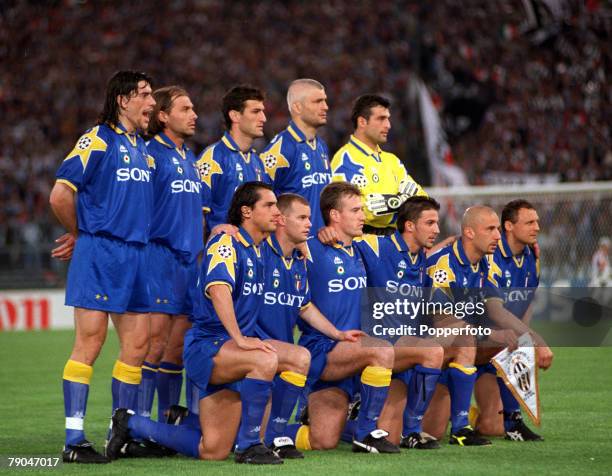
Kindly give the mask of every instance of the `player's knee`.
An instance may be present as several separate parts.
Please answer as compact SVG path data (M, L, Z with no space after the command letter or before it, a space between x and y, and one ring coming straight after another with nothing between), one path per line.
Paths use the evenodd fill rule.
M383 346L379 347L372 347L370 356L371 360L368 365L378 366L386 368L392 368L394 361L394 348L390 346Z
M444 358L444 349L441 347L431 347L426 349L423 361L423 366L431 368L441 368L443 364Z
M148 351L146 358L147 361L153 363L159 363L164 353L165 347L164 343L159 339L151 339L150 345Z
M338 439L328 434L314 435L310 432L310 440L311 446L313 450L331 450L336 448L338 444Z
M272 379L276 373L278 366L278 358L276 353L273 352L257 351L253 353L251 362L252 364L252 370L257 372L264 378Z
M199 458L203 460L216 461L221 461L227 459L230 453L231 449L217 449L209 450L211 449L206 449L200 444L199 451Z
M296 372L300 373L306 376L310 368L311 356L310 352L306 348L299 346L295 354L294 360L294 364L296 368Z
M466 366L470 366L474 365L476 357L476 347L470 346L464 347L458 347L454 361L462 365Z

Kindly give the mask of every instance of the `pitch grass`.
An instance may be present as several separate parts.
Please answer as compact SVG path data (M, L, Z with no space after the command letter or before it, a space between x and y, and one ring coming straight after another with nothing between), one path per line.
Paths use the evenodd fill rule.
M492 447L462 448L448 445L445 440L440 451L419 452L415 450L403 450L401 455L364 455L351 453L349 445L343 444L335 451L308 453L304 461L289 461L280 467L254 467L238 466L230 459L224 462L202 462L180 457L157 460L124 460L101 466L63 465L55 473L112 475L193 474L256 474L282 473L294 475L333 474L455 474L462 475L485 474L612 474L612 348L556 348L553 369L541 374L540 380L543 421L541 431L546 440L540 443L515 443L496 438ZM0 455L4 468L7 455L35 455L58 456L63 442L63 408L61 374L72 343L72 331L46 331L26 333L0 333ZM110 373L118 350L115 333L109 332L107 343L96 365L89 400L86 427L88 437L101 450L110 411ZM13 474L18 470L0 469L0 473ZM50 473L48 469L27 472Z

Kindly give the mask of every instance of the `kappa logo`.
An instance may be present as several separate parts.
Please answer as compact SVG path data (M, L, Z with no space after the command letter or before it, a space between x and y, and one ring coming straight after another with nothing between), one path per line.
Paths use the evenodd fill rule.
M407 265L405 261L403 260L401 260L398 265L400 269L406 269L407 267Z
M309 158L307 154L303 152L302 152L301 156L301 160L304 161L310 160L309 159Z
M508 279L511 279L511 274L509 270L506 270L504 274L504 277Z
M341 260L340 258L336 256L334 259L334 264L339 265L343 264L342 258Z
M240 163L236 163L236 171L241 172L243 171L243 169Z
M123 145L120 145L119 150L122 153L126 153L128 152L127 148Z
M252 267L253 265L253 263L251 259L249 258L247 258L247 266Z
M273 277L280 277L280 273L278 269L275 268L273 272Z
M463 280L463 286L467 286L468 282L466 277L464 277Z

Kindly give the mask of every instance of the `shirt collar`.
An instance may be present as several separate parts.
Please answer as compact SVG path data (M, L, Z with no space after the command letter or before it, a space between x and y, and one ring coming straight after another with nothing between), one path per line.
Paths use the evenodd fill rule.
M242 152L230 134L226 131L221 139L224 144L231 150L238 152ZM246 153L253 152L256 150L254 148L250 148Z
M465 253L462 241L461 238L453 243L453 251L455 255L459 261L461 265L465 266L471 264L468 259Z
M287 128L288 131L297 142L303 142L307 141L306 135L301 131L294 121L290 121L289 125Z
M176 149L182 152L186 150L187 148L184 143L180 149L165 133L161 132L154 136L156 140L165 146L172 149Z
M398 230L394 230L396 231L391 235L391 239L395 245L399 252L409 252L409 250L406 243L401 234Z
M237 239L247 248L254 245L254 241L250 235L243 227L239 227L239 229L237 233L236 234L236 239Z
M125 135L132 145L136 146L137 134L136 132L132 133L129 133L125 127L119 122L116 123L118 124L109 124L110 128L116 133L120 135L122 134Z
M505 233L502 233L501 239L499 240L498 245L500 249L501 253L504 258L508 258L513 256L512 251L509 244ZM528 255L530 253L529 246L526 245L518 256Z
M282 248L275 234L276 233L271 233L269 237L266 240L274 252L279 256L284 258ZM291 254L290 258L299 258L302 256L297 249L294 249Z
M361 141L357 139L354 135L351 135L349 142L364 154L369 156L373 156L378 159L380 154L383 150L377 144L375 152Z

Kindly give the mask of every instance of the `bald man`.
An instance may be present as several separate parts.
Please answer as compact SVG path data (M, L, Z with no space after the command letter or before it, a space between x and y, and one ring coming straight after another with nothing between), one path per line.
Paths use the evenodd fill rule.
M468 423L468 413L476 376L475 358L476 354L476 341L482 329L479 325L484 318L484 304L482 290L487 284L488 264L485 256L494 253L500 236L500 221L494 210L485 206L474 206L465 211L460 239L429 257L427 263L428 286L432 288L430 302L438 306L429 324L439 330L450 330L453 334L438 340L444 346L444 370L440 378L433 398L423 420L423 430L439 439L443 436L450 416L451 424L450 443L462 446L474 446L491 445L490 441L478 435Z
M324 226L319 203L319 197L322 190L331 180L328 146L317 134L318 129L326 124L328 107L326 94L323 85L314 79L297 79L290 84L287 94L287 101L291 119L287 128L275 136L260 155L267 173L272 178L275 194L296 193L307 199L312 211L312 231L315 232Z

